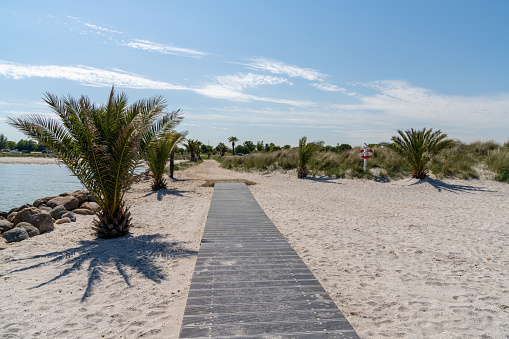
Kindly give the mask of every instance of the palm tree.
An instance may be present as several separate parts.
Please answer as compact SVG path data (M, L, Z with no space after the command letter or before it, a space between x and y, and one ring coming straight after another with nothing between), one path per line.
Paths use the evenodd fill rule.
M321 146L317 143L311 142L313 143L307 143L307 139L305 136L300 139L299 138L298 159L298 163L297 174L298 178L302 178L307 177L308 173L307 164L315 151L317 151Z
M83 95L78 101L71 97L59 99L54 95L46 93L44 100L58 116L60 120L34 115L18 118L10 118L10 124L54 151L61 161L73 173L96 200L101 209L96 213L98 220L93 220L93 228L100 237L108 238L126 235L130 230L131 216L124 195L134 180L134 171L138 166L144 153L154 139L170 130L176 121L178 112L164 113L165 107L163 97L157 97L147 100L139 100L128 107L126 94L115 95L113 87L106 105L96 105Z
M187 139L187 143L183 144L191 155L191 161L197 161L196 156L196 154L200 144L201 144L197 139L195 140L191 139Z
M221 156L224 156L226 151L227 151L227 147L224 143L220 142L216 148L219 152Z
M447 139L447 134L442 133L440 130L433 132L432 129L415 130L411 129L404 132L400 130L397 131L400 136L394 136L390 139L394 142L387 147L389 147L405 159L411 167L412 178L423 179L427 176L427 165L433 156L445 149L453 145L453 140Z
M232 155L235 155L235 142L239 141L238 140L238 138L234 136L232 136L228 138L228 141L232 143Z
M155 191L167 187L166 182L163 176L166 168L166 164L171 155L174 151L179 142L183 140L185 136L181 133L174 131L170 131L159 138L152 143L151 147L148 148L144 156L144 160L146 161L153 176L152 190Z

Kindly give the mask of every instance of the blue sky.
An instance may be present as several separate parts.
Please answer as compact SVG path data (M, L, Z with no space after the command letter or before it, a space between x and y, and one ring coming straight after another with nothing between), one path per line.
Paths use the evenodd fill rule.
M424 128L440 129L451 137L467 142L490 139L502 143L509 139L509 0L379 1L236 1L21 1L2 2L0 9L0 131L13 141L25 137L6 123L6 118L26 114L52 115L42 99L45 92L60 95L87 96L97 103L106 101L112 84L120 92L125 92L131 101L161 95L166 98L169 110L182 109L184 120L178 129L189 131L188 137L214 145L236 135L241 143L247 140L297 145L299 137L307 136L309 140L323 140L327 144L347 143L355 145L388 141L397 129Z

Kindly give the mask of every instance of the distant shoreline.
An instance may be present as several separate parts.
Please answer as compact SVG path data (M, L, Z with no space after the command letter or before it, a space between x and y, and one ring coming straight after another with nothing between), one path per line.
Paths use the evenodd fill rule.
M12 157L6 156L4 157L0 157L0 164L26 164L49 165L54 165L59 164L59 162L58 158L54 157L37 157L25 156L27 157L20 156Z

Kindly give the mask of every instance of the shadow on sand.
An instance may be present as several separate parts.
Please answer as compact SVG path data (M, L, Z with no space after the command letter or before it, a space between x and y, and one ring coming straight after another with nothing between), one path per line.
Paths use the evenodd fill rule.
M322 176L318 177L306 177L302 179L316 182L325 183L336 184L341 185L341 183L336 181L340 179L340 178Z
M171 189L158 189L160 190L150 192L143 196L143 197L147 197L152 195L157 194L157 199L158 201L162 201L164 196L173 196L184 197L183 193L187 193L190 191L183 191L173 188L169 188Z
M35 289L58 280L81 269L84 265L88 265L87 269L89 273L87 287L81 301L84 302L92 293L95 284L99 282L104 272L103 267L115 266L127 285L132 286L126 268L132 268L146 278L158 283L165 279L165 275L156 263L157 258L169 259L187 257L197 255L197 251L189 250L182 247L182 243L168 242L163 240L165 236L158 234L137 236L127 235L123 237L112 239L98 239L86 241L81 241L79 246L62 251L33 256L17 260L17 261L37 259L44 259L44 262L15 270L9 273L29 270L53 263L58 263L71 266L64 269L62 273L49 280L31 288Z
M457 193L462 192L496 192L494 191L485 189L484 187L479 187L468 185L448 184L440 180L438 180L427 177L427 178L417 181L409 185L410 186L425 184L428 184L435 188L440 192L444 191L449 192Z

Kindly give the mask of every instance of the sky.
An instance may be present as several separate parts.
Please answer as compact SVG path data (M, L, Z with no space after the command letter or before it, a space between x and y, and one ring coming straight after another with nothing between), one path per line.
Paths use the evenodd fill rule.
M116 91L126 93L131 103L141 99L164 95L168 111L181 109L184 119L176 130L188 132L188 137L214 146L236 135L241 144L245 141L298 145L298 139L305 135L311 141L323 141L328 145L347 143L353 146L388 141L400 130L434 128L464 142L492 140L503 144L509 139L509 0L429 0L425 1L367 0L302 1L298 0L132 1L19 1L2 1L0 9L0 133L15 141L27 137L7 123L7 118L33 114L53 116L43 98L45 93L78 98L84 95L97 103L105 103L113 84Z

